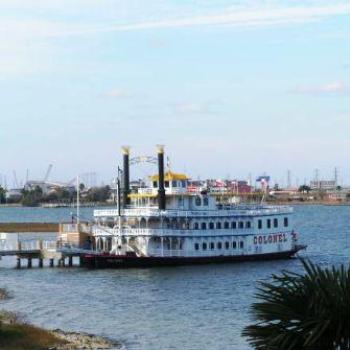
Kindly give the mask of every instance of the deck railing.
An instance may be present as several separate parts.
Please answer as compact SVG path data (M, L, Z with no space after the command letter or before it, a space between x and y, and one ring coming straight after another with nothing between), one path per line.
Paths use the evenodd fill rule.
M280 214L289 214L293 212L293 208L286 206L272 206L266 207L249 209L247 208L207 210L177 210L170 209L165 211L161 211L155 207L126 209L122 210L122 216L139 217L178 217L216 217L239 216L243 217L252 216ZM118 217L118 209L104 209L102 210L94 210L94 217Z

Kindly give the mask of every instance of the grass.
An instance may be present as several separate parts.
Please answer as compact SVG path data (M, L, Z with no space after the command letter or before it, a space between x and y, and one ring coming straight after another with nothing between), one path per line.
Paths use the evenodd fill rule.
M0 350L42 350L56 347L65 344L63 340L56 338L51 332L19 321L15 314L7 312L0 312Z
M63 340L60 340L53 335L49 332L33 326L25 324L2 324L0 327L0 349L5 350L42 350L52 348L64 344Z

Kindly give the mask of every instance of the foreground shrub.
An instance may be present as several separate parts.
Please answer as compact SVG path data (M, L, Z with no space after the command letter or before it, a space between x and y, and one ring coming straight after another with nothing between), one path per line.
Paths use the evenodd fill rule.
M273 274L271 283L261 282L257 294L258 301L252 305L252 313L257 323L244 328L243 334L254 348L260 350L350 350L350 269L343 266L339 268L324 269L306 260L301 260L306 274L298 274L290 272L284 272L279 276Z

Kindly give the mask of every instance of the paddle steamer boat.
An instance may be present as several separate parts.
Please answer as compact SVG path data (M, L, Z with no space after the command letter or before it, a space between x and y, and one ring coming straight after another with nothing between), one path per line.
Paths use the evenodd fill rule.
M164 170L164 147L158 145L158 155L154 159L158 164L158 174L149 177L149 187L142 187L135 191L130 191L129 170L130 166L129 147L123 147L122 191L118 175L118 204L116 209L94 210L94 224L92 230L94 246L94 253L84 255L83 260L84 265L95 267L117 267L198 264L218 262L234 262L254 260L266 260L290 258L306 246L297 245L297 236L293 226L293 208L287 206L223 204L218 202L216 196L205 190L195 192L187 187L189 178L185 175Z

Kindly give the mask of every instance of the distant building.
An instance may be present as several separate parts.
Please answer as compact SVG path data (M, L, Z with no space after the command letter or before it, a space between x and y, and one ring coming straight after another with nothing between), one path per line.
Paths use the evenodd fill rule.
M337 184L335 180L315 180L310 182L310 188L313 190L334 190L337 186Z
M19 201L22 197L22 189L11 189L6 192L6 199L10 201Z
M32 180L34 181L28 181L25 185L25 190L31 191L38 187L41 189L43 194L46 195L50 193L54 192L60 189L62 189L66 190L70 193L74 193L76 189L75 185L67 184L68 183L52 182L36 181Z

